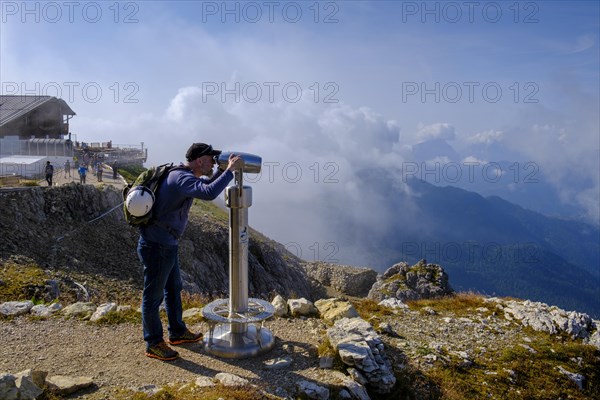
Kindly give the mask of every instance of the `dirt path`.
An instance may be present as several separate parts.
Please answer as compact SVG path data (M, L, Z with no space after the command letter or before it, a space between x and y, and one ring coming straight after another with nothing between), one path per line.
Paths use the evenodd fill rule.
M190 344L176 347L182 357L174 362L163 362L144 356L144 343L141 336L141 326L136 324L124 324L104 326L82 321L54 318L42 321L34 321L21 317L11 321L0 321L0 372L16 373L29 368L48 371L49 375L88 376L93 379L97 388L78 393L70 398L87 398L92 399L111 398L111 394L118 388L139 388L146 385L154 385L161 387L169 383L181 383L192 382L200 376L214 377L218 372L229 372L245 378L272 393L277 387L292 388L299 379L317 380L322 382L335 381L331 371L318 369L319 361L316 350L325 328L321 320L277 319L268 322L267 326L277 338L275 348L265 355L243 360L231 360L218 358L206 353L201 344ZM293 360L291 365L284 372L266 369L265 361L289 355ZM207 331L208 326L204 323L189 326L192 330ZM290 346L294 351L288 353Z

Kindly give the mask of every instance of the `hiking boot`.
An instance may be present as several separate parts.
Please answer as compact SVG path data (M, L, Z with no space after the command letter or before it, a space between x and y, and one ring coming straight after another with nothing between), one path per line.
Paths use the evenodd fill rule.
M154 345L148 347L146 351L146 356L164 361L170 361L174 360L179 356L179 352L172 350L164 341Z
M176 337L170 337L168 341L170 345L179 345L185 343L191 343L200 341L203 337L202 333L193 334L189 329L185 329L187 330L180 336Z

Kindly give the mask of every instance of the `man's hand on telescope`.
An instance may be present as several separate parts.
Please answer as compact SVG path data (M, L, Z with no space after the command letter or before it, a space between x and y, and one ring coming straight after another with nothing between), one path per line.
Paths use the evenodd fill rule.
M231 154L229 157L228 161L229 161L227 169L232 171L241 169L244 165L243 160L239 155Z

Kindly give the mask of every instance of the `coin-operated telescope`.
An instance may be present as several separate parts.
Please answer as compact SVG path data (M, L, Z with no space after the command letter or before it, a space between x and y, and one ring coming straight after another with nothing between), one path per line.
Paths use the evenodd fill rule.
M243 161L242 166L234 172L234 184L229 186L225 190L225 202L229 210L229 299L221 299L211 302L203 308L202 314L209 322L210 326L209 331L204 340L206 351L211 354L227 358L243 358L255 356L268 351L274 346L274 338L270 330L264 327L264 321L272 316L275 308L268 302L260 299L248 298L248 246L249 240L248 209L252 204L252 187L243 185L243 174L248 173L261 173L262 158L252 154L237 152L223 152L218 156L214 157L220 169L225 169L228 165L228 161L231 154L239 155Z

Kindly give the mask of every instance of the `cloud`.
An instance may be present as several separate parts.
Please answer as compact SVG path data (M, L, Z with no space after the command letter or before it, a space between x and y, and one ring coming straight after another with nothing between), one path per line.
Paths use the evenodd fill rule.
M456 135L454 126L448 123L436 123L424 126L420 126L417 135L418 139L424 141L436 139L451 140L455 139Z
M487 131L477 133L472 136L466 138L467 142L479 144L484 144L488 145L493 143L502 141L504 136L503 132L491 129Z

